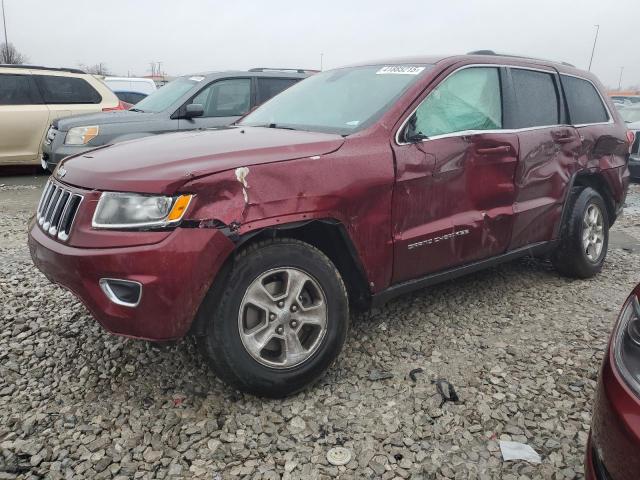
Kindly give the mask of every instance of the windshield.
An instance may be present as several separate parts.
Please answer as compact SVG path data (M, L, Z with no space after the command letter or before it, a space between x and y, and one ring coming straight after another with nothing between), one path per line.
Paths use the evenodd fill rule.
M159 112L164 110L174 103L194 86L198 83L198 79L202 80L203 77L181 77L172 81L149 95L144 99L135 105L135 110L146 112Z
M640 108L636 107L629 107L625 108L623 107L618 109L622 117L626 123L631 123L640 122Z
M350 134L367 127L379 118L412 83L431 67L430 65L398 65L388 66L378 65L337 69L316 74L291 87L275 97L247 116L239 124L249 126L266 126L274 128L287 128L343 134Z

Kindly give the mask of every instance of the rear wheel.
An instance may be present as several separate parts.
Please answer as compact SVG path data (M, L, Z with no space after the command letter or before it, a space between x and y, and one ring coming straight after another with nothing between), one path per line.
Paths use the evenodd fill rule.
M606 206L600 194L590 187L585 188L574 188L571 193L568 208L570 208L568 216L562 229L560 245L553 257L554 266L563 275L576 278L590 278L601 271L608 250L609 222Z
M205 315L206 336L199 338L199 344L219 377L243 391L263 396L280 397L295 393L318 379L338 355L345 340L348 328L348 306L346 290L340 274L330 260L321 252L308 244L292 239L276 239L251 246L237 256L223 291L220 295L208 295L198 315Z

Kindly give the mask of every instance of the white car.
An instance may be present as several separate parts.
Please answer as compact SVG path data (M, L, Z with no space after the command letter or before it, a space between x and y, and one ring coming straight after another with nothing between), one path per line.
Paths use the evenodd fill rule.
M118 97L121 101L133 104L137 103L148 95L152 93L157 89L156 85L152 79L132 77L105 77L104 81L109 87Z

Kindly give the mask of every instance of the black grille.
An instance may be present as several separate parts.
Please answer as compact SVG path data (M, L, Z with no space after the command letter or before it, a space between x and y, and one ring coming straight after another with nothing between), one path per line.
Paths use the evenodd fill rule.
M45 233L62 241L67 241L79 206L83 198L81 195L74 193L49 179L44 189L37 211L36 218L38 223Z
M636 131L635 134L635 139L632 146L631 150L631 154L632 154L636 155L640 153L640 131Z

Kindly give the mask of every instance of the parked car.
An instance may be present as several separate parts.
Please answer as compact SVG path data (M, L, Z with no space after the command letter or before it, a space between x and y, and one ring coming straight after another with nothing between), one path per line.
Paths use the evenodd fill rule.
M134 105L149 95L157 90L156 84L153 80L148 78L126 77L105 77L104 81L118 97L122 101L129 104Z
M614 103L624 104L625 105L629 105L640 104L640 95L610 95L610 97Z
M43 166L51 171L62 158L78 154L97 147L122 141L174 131L226 126L235 121L254 107L264 102L309 75L308 70L265 69L259 68L246 72L237 71L190 75L179 77L151 94L128 110L116 114L99 114L79 116L53 122L48 132L43 151Z
M640 470L640 388L640 305L638 299L640 295L640 285L638 285L626 301L617 319L600 372L593 411L591 430L586 452L585 475L587 480L637 480Z
M628 164L630 172L631 180L640 181L640 105L635 105L633 106L618 106L618 110L623 119L627 124L627 128L633 133L634 138L630 152L630 156Z
M96 78L80 70L20 65L0 65L0 130L2 134L0 145L0 165L39 164L41 156L41 146L49 124L59 118L79 113L98 112L123 108L118 99L106 85Z
M169 134L117 144L64 160L52 174L28 231L32 259L48 278L75 292L107 331L160 342L194 335L218 376L240 389L260 395L281 396L296 392L318 379L339 354L347 334L350 309L382 304L394 296L527 255L548 255L561 275L587 279L601 271L607 252L609 228L621 212L627 192L629 139L625 125L594 75L563 64L501 55L470 55L393 60L369 63L319 73L284 91L229 128Z

